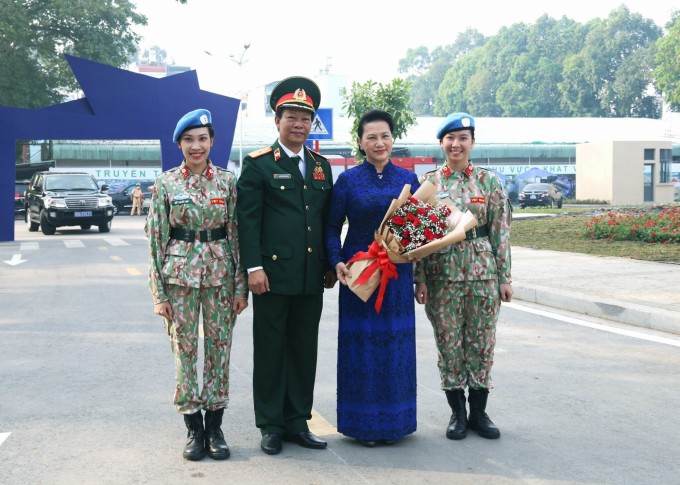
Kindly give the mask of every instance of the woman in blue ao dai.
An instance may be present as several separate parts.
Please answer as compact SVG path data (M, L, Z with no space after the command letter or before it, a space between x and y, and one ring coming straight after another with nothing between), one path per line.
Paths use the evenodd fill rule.
M391 444L416 431L416 384L415 307L413 297L413 273L411 264L397 264L398 278L389 280L380 313L375 311L376 290L367 302L362 301L347 286L345 277L350 273L345 263L357 252L366 251L374 239L374 232L380 224L393 199L397 198L405 184L410 184L412 193L420 186L415 172L395 166L390 159L393 143L393 120L390 114L381 110L372 110L363 115L359 123L357 135L360 151L365 157L363 163L340 174L333 188L326 237L327 256L340 281L337 375L337 427L340 432L359 441L363 445ZM341 241L345 220L348 224L346 237Z

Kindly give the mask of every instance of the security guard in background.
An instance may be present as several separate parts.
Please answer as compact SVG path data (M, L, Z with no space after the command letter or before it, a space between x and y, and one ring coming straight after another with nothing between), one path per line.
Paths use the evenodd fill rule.
M253 329L254 351L253 388L256 424L262 433L261 449L268 454L278 454L282 448L282 441L292 441L306 448L323 449L328 444L309 431L307 422L311 417L317 358L318 329L322 308L324 286L330 289L335 283L335 275L326 261L323 237L332 184L331 166L325 158L305 146L320 99L319 87L311 80L303 77L292 77L283 80L273 89L270 100L279 136L273 145L249 153L244 159L238 186L237 210L242 263L248 272L248 286L253 295Z
M144 198L144 194L139 183L137 183L135 187L131 193L131 197L132 207L130 215L133 216L135 213L135 209L137 210L137 214L141 216L142 214L142 206Z
M236 318L247 306L248 293L245 274L240 263L236 218L236 182L234 174L212 164L208 156L214 140L210 111L199 108L184 115L177 124L173 137L185 159L179 167L166 171L157 177L145 230L149 238L150 265L149 278L155 313L163 318L175 358L176 385L174 403L177 411L183 415L189 436L182 455L189 460L200 460L206 453L214 459L227 459L231 454L221 429L222 418L229 399L229 376L232 335ZM203 314L204 356L202 387L198 384L197 361L199 338L199 314ZM201 410L205 410L205 425L203 419Z

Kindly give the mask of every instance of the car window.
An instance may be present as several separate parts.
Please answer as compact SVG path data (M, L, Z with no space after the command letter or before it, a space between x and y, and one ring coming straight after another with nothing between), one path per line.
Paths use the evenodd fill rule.
M58 174L47 176L44 189L53 191L68 190L98 190L98 187L94 180L88 175L70 174Z
M549 190L549 184L540 184L537 183L533 184L527 184L524 188L525 191L541 191L541 190L545 191Z

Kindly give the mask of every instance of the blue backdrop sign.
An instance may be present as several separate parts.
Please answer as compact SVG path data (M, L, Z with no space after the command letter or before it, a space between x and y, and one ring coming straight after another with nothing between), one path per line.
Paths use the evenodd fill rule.
M161 166L164 171L180 164L183 157L178 147L172 140L173 131L180 117L191 110L202 108L210 110L217 140L211 151L211 159L217 166L226 167L229 160L240 100L200 90L196 71L187 71L160 79L67 55L66 58L86 98L35 110L5 107L0 107L0 215L0 241L14 241L14 188L16 172L15 157L15 145L17 140L73 139L94 140L160 140L161 152Z

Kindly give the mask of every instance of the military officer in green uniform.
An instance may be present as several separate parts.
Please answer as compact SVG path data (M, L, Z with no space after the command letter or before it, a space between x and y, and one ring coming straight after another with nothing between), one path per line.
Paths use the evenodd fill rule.
M273 144L250 153L244 158L238 185L237 209L241 262L248 273L248 286L253 294L253 330L254 352L253 387L256 426L262 433L261 449L268 454L278 454L282 448L282 441L292 441L306 448L323 449L328 444L309 431L307 422L311 417L317 358L318 329L322 308L323 287L331 288L335 283L335 276L326 260L323 237L332 184L331 166L324 157L305 146L320 99L319 87L311 80L303 77L292 77L283 80L273 89L270 100L279 137Z

